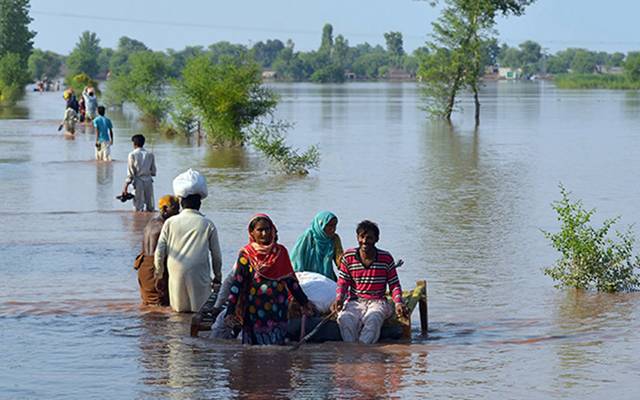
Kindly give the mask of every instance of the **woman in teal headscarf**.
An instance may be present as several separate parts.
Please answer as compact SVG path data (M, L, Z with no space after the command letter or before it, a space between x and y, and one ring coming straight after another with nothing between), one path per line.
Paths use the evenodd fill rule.
M328 211L322 211L315 216L310 227L299 237L291 253L291 260L295 271L299 272L306 271L319 273L332 280L338 281L333 268L334 262L337 267L343 254L343 250L340 238L336 233L336 229L338 221L336 215Z

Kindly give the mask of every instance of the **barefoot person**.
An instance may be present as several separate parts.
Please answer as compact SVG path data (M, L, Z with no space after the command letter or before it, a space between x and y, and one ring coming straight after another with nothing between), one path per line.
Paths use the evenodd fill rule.
M133 185L135 192L135 196L133 204L136 211L145 211L149 212L154 211L154 198L153 179L156 175L156 171L155 158L153 153L147 151L144 147L145 141L145 137L139 133L131 137L133 147L133 151L129 153L128 158L127 178L125 182L121 196L126 197L129 185Z
M171 308L177 312L197 312L206 301L211 293L212 283L212 273L214 277L213 283L219 284L222 280L221 271L221 254L217 230L213 222L204 216L199 210L201 206L201 199L207 196L206 183L201 175L195 171L190 170L174 179L174 194L180 194L180 199L182 210L179 214L167 220L163 226L155 253L155 278L160 281L163 277L166 270L169 274L168 284ZM195 174L201 178L202 185L198 186L197 190L188 190L180 192L176 189L176 183L184 174Z
M338 280L334 271L334 265L338 266L342 256L343 250L340 238L336 233L336 229L338 222L338 218L332 213L328 211L323 211L316 214L310 226L298 239L291 253L291 259L295 272L300 272L307 271L321 274L334 281Z
M95 128L96 141L95 142L96 150L95 152L96 160L101 161L111 161L110 148L113 144L113 126L111 120L105 116L105 106L98 106L98 112L99 116L93 120L93 125Z
M225 322L230 326L242 326L242 343L256 345L284 345L288 324L288 298L289 292L302 305L305 314L312 314L312 307L297 280L286 248L277 242L277 230L270 218L264 214L258 214L251 219L248 227L249 243L240 250L237 261L234 267L235 273L228 300Z
M366 220L359 223L356 230L359 247L346 250L342 258L337 285L337 294L335 307L339 312L337 320L343 341L348 342L358 341L367 344L377 343L382 325L385 319L391 316L393 311L385 297L385 292L388 284L395 307L395 311L398 316L405 316L407 312L402 300L402 292L393 258L390 253L375 246L379 239L379 228L375 223Z
M144 229L142 248L142 252L135 260L134 267L137 271L140 292L143 304L148 305L152 305L169 306L168 282L168 274L164 274L163 279L157 282L154 278L154 255L162 228L166 220L178 214L179 210L179 200L176 196L167 195L160 198L158 204L159 214L151 219L147 224Z

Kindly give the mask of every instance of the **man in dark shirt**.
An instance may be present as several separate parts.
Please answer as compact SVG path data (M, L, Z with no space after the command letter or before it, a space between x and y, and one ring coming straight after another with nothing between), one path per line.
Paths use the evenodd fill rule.
M179 200L176 196L166 195L159 200L158 206L160 213L149 221L144 229L142 252L136 259L134 267L138 272L138 279L142 301L146 305L156 305L169 306L169 297L167 288L168 274L164 274L162 281L156 283L154 276L154 254L163 225L166 220L171 217L178 214L179 210Z

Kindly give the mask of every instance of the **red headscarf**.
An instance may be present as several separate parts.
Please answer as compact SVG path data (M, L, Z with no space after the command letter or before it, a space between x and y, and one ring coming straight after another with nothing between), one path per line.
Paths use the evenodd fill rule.
M288 252L284 246L277 243L277 228L270 218L265 214L256 214L249 223L249 228L254 220L258 218L266 219L272 227L272 238L270 244L266 245L262 245L256 242L251 235L250 227L249 230L249 243L242 249L253 267L259 275L267 279L274 280L280 280L290 276L295 276Z

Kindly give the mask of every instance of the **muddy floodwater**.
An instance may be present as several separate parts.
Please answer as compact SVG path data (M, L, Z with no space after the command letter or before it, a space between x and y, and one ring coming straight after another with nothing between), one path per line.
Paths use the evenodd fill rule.
M589 207L597 207L596 221L620 215L623 226L640 221L640 93L620 91L563 91L548 83L491 83L483 89L482 126L473 130L471 103L465 100L452 128L425 120L416 84L366 83L339 85L286 84L273 86L282 95L277 116L295 123L288 140L299 148L318 143L322 156L320 168L306 177L285 177L271 172L259 155L249 150L215 150L180 137L168 138L140 125L133 110L109 111L115 127L114 163L93 162L93 135L80 131L72 141L55 131L64 111L61 93L30 94L16 107L0 111L0 399L105 399L303 398L598 399L634 399L640 384L640 293L600 294L557 289L541 271L558 257L540 231L559 229L549 203L558 198L560 181ZM406 262L398 271L404 289L411 288L419 278L428 280L430 329L428 338L420 338L417 312L413 316L413 341L364 346L333 343L304 345L301 349L243 347L240 343L189 337L190 316L140 307L136 274L132 267L148 215L132 213L131 206L113 199L123 186L131 134L144 132L157 161L156 198L171 191L171 178L192 166L208 178L210 197L204 201L204 212L219 228L225 274L231 267L237 250L246 243L246 222L256 212L268 212L279 227L280 241L290 248L318 210L329 209L339 216L338 232L347 248L355 245L355 224L366 217L380 223L382 247Z

